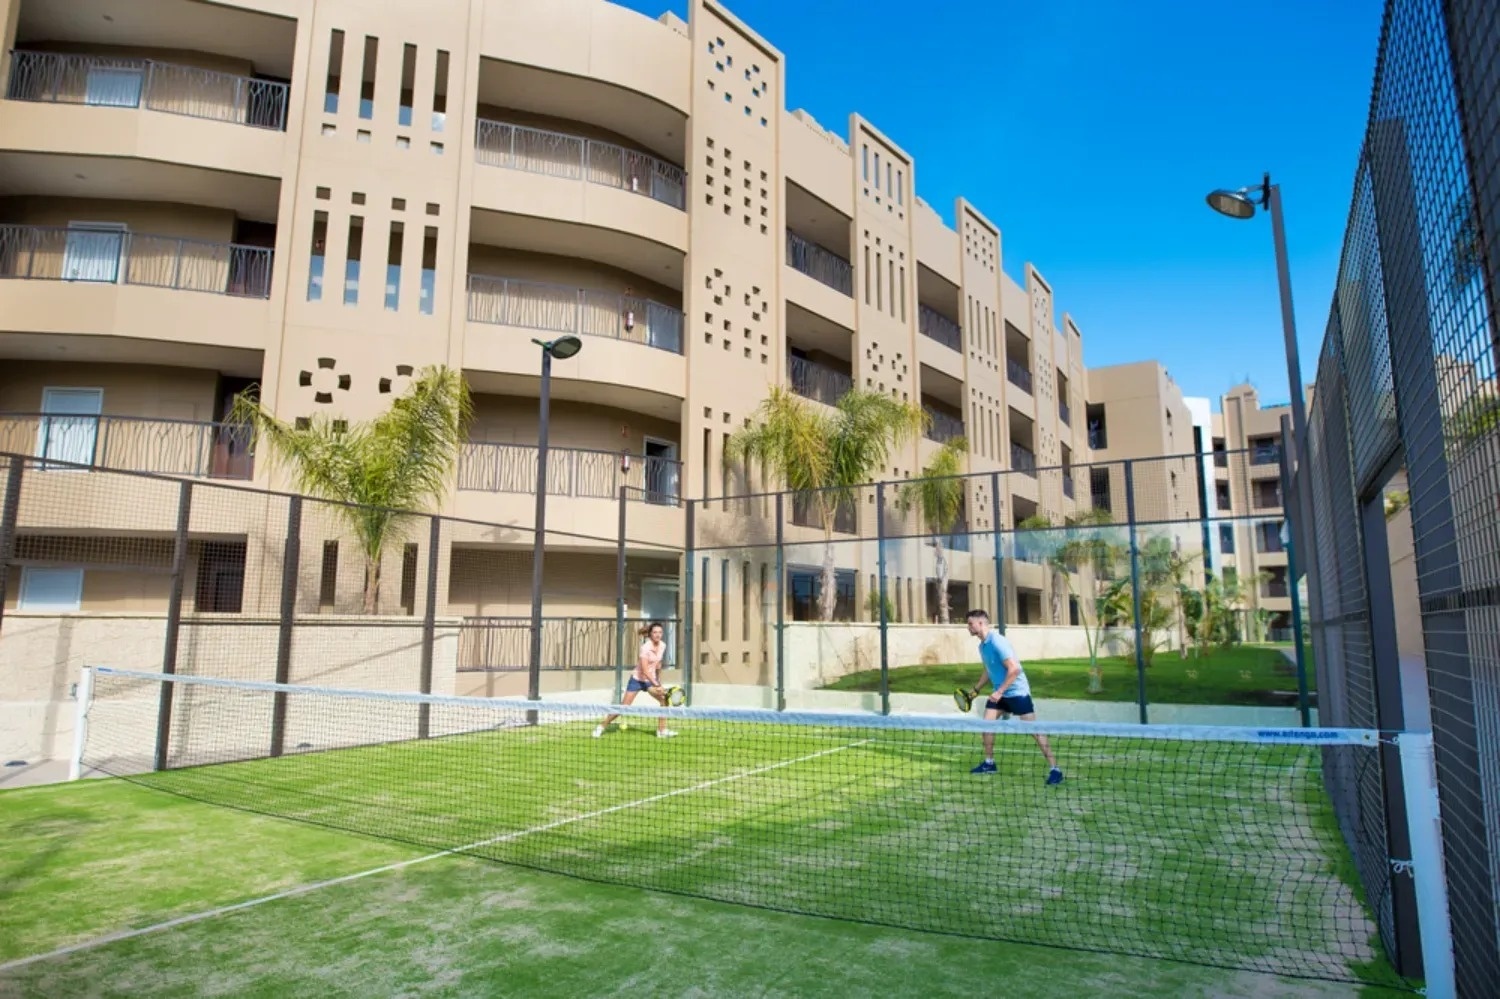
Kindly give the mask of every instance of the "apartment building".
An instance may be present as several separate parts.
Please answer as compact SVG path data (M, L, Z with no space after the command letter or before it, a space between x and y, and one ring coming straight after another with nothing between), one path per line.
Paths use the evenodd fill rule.
M617 487L631 485L630 537L688 547L682 497L700 499L694 546L768 539L765 509L732 498L771 485L723 465L724 445L776 384L824 406L853 385L888 393L928 411L931 429L882 471L897 480L917 473L947 438L966 436L970 472L1005 473L974 479L960 526L983 531L1041 513L1061 522L1078 504L1070 467L1091 455L1087 412L1109 412L1107 455L1188 449L1187 419L1158 378L1154 408L1137 420L1120 369L1085 371L1082 334L1036 267L1003 269L1001 228L961 197L949 223L917 196L917 164L897 140L857 113L838 132L785 107L783 54L715 0L691 0L688 20L645 17L601 0L437 0L421 5L343 0L0 0L0 317L0 448L153 473L285 485L247 451L244 429L224 423L232 397L252 385L280 417L369 418L428 363L462 370L477 413L446 512L490 524L531 523L541 354L532 339L578 333L585 349L553 367L548 515L576 535L547 558L548 613L613 615ZM805 615L820 581L816 565L790 564L785 594L766 582L769 553L699 552L700 668L723 679L763 668L768 605L781 598L791 619ZM529 604L529 536L518 530L443 539L443 612L461 616L524 614ZM39 566L10 572L7 611L160 610L160 580ZM656 546L632 547L626 601L631 614L679 616L681 557ZM357 612L361 568L353 546L329 542L303 612ZM904 621L931 619L935 582L925 553L889 566ZM994 552L956 552L950 585L956 606L995 602ZM267 546L245 541L243 525L201 525L231 539L200 573L252 580ZM849 616L864 616L874 569L869 546L839 546L838 586ZM270 610L247 583L242 593L198 586L188 599L196 613ZM416 593L417 552L407 544L383 573ZM840 520L840 536L874 535L873 497ZM132 534L168 538L171 511L140 510ZM1012 621L1039 582L1020 566L1006 612ZM33 540L108 523L22 524ZM809 517L793 513L793 543L822 539Z
M1239 578L1249 611L1246 623L1249 634L1275 640L1292 640L1292 596L1288 574L1286 522L1281 479L1281 419L1290 417L1290 403L1263 407L1254 386L1242 383L1221 397L1220 411L1213 416L1214 494L1210 505L1217 516L1236 518L1217 524L1216 542L1225 575ZM1225 452L1244 452L1244 459L1231 460Z

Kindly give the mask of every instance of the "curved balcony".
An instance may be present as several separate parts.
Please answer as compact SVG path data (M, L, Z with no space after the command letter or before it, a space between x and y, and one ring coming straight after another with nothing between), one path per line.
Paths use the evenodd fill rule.
M476 122L476 161L481 164L585 182L644 196L680 210L686 210L686 174L681 168L638 150L579 136L496 121L481 119Z
M627 500L674 507L680 503L681 463L661 457L634 457L628 471L622 470L620 453L586 449L549 447L547 496L616 500L622 486L627 489ZM457 489L462 490L536 495L537 447L533 445L474 441L464 445L460 455Z
M187 477L247 480L253 478L253 442L247 427L231 424L131 417L14 413L0 414L0 452L34 455L49 460L36 467L73 470L80 466Z
M644 298L604 291L483 275L468 276L468 315L469 321L549 332L603 337L637 343L676 354L683 353L683 315L679 310Z
M141 58L19 51L13 54L5 101L0 107L0 130L6 149L96 157L124 157L182 163L227 172L278 176L282 168L289 90L283 83Z
M121 336L152 340L258 348L263 346L272 278L273 252L267 248L128 232L121 228L0 225L0 311L11 331Z

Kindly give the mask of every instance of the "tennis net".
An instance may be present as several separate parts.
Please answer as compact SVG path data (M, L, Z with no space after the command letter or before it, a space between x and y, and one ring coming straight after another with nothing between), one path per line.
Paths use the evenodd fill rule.
M493 700L283 685L100 669L85 681L77 741L79 765L202 801L583 878L773 909L950 934L1157 958L1298 977L1404 985L1381 953L1372 906L1353 866L1332 800L1353 793L1362 769L1380 766L1379 733L1361 730L1281 730L983 722L969 717L840 715ZM1066 780L1051 786L1035 733L1047 733ZM995 774L973 774L985 730L995 733ZM592 735L607 709L623 714L601 738ZM676 738L655 738L659 717L666 717Z

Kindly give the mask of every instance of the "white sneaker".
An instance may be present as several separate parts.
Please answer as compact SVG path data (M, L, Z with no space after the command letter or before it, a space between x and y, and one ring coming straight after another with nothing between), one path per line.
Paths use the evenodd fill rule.
M605 733L605 729L603 725L597 725L593 731L592 736L594 738L601 738Z
M678 733L669 729L665 729L657 731L657 738L670 738L675 737Z

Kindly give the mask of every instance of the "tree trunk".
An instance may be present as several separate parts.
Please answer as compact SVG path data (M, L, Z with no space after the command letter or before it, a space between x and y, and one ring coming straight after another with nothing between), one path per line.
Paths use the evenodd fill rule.
M941 537L934 537L934 544L936 564L938 615L939 623L946 625L950 623L951 617L951 612L948 583L949 579L949 568L946 554Z
M837 603L835 561L835 548L831 538L826 541L822 573L822 582L820 596L820 615L823 622L833 622Z
M380 557L377 555L373 557L367 556L364 577L363 612L367 615L374 615L378 613L380 577Z
M1089 694L1097 694L1103 692L1102 680L1103 675L1102 670L1098 662L1097 653L1091 655L1091 660L1089 672L1089 684L1087 690Z

